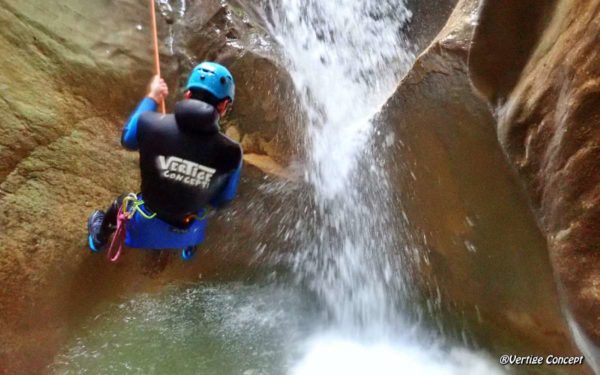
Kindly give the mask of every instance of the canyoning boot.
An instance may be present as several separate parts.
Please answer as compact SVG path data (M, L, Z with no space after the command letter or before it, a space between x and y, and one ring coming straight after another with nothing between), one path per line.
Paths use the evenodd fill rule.
M100 231L105 217L105 213L100 210L95 210L89 217L87 222L88 234L88 246L92 252L100 252L106 246L106 241L101 241L99 238Z

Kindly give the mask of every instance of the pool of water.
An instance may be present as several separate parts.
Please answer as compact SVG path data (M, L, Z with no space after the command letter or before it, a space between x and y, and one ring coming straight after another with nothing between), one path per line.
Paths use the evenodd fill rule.
M185 288L171 288L159 295L140 295L131 300L99 306L97 314L88 319L62 354L58 356L53 368L58 373L79 373L102 374L128 373L153 374L171 373L186 374L268 374L285 372L298 354L296 350L301 336L308 334L308 330L315 318L314 313L303 302L300 294L284 290L274 286L245 285L240 283L227 283Z
M350 335L340 330L330 328L328 314L323 314L310 294L301 290L269 284L249 284L237 282L224 282L183 287L171 287L156 295L143 294L126 301L101 305L81 326L51 367L52 372L59 374L114 374L118 373L139 374L242 374L247 375L270 374L363 374L369 372L376 374L497 374L501 373L484 354L462 349L438 346L433 343L426 349L414 343L414 332L393 332L386 340Z

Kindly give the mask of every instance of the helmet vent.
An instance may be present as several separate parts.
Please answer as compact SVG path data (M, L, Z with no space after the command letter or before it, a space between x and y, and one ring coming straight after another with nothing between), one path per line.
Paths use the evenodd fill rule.
M220 80L221 84L224 85L226 84L226 79L223 77L221 77Z

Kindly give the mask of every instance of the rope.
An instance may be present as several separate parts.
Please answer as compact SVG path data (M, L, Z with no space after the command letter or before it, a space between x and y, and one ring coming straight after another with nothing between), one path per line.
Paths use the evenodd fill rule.
M137 212L144 218L149 220L156 217L156 213L149 215L141 207L144 203L144 201L137 198L136 194L130 192L123 200L117 216L117 226L107 253L107 256L110 262L115 263L121 256L125 240L126 230L126 222L130 220L135 214Z
M148 214L143 210L141 208L142 205L144 205L144 201L138 199L134 193L130 193L129 195L124 198L122 207L125 207L125 213L128 219L132 218L136 211L143 217L148 220L156 218L156 213ZM131 202L131 208L128 207Z
M121 256L124 244L126 231L125 230L125 223L127 219L123 211L123 205L119 211L117 218L117 227L114 234L109 248L107 254L108 260L113 263L117 262L120 257Z
M156 17L155 4L154 0L150 0L151 16L151 21L153 33L154 55L155 70L155 74L161 77L160 61L158 41L158 37L157 24ZM164 115L166 113L166 109L164 99L161 103L161 111Z

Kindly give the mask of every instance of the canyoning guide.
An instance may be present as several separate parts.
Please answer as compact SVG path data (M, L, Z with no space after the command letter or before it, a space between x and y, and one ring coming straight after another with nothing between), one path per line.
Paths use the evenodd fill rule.
M174 114L161 114L156 112L159 105L169 94L167 84L157 74L151 82L149 92L131 115L123 129L121 143L126 149L139 151L139 163L141 174L141 193L122 195L115 200L106 212L95 210L88 219L88 242L91 250L97 252L107 247L112 233L123 223L123 241L128 247L154 249L182 249L183 259L189 259L194 254L195 246L204 241L207 207L220 208L235 197L242 166L242 151L240 145L221 133L219 121L234 100L235 86L231 73L222 65L211 62L203 62L193 69L186 85L185 100L176 103Z

